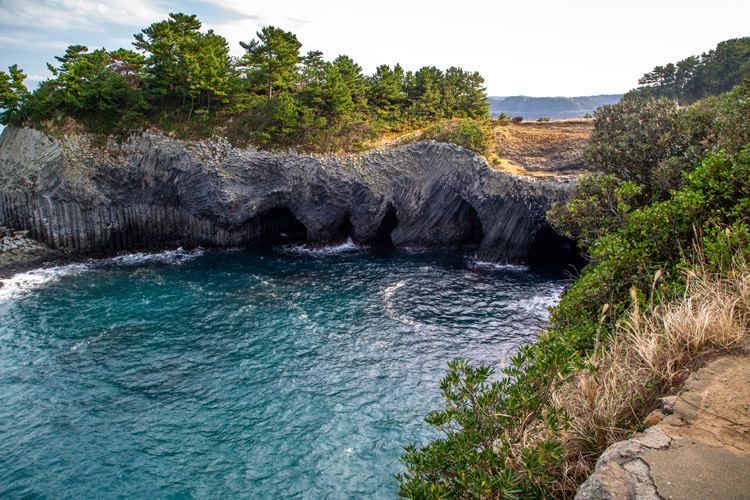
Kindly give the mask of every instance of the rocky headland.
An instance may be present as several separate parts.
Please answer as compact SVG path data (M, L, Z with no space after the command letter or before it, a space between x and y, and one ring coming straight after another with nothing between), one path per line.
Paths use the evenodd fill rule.
M400 247L434 248L476 244L480 261L516 262L560 255L561 249L572 250L567 241L557 236L546 222L545 213L553 202L567 199L573 179L523 177L491 169L483 157L456 145L424 141L357 155L318 155L264 152L251 148L234 148L223 138L190 143L147 132L119 138L90 135L70 135L58 138L33 129L8 126L0 137L0 226L28 231L29 236L50 248L76 254L100 254L181 246L233 247L258 245L292 239L314 246L335 244L350 239L359 244L385 243Z

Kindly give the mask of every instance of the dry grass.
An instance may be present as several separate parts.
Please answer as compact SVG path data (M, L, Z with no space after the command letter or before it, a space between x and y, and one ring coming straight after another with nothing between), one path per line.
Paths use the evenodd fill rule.
M566 175L577 175L581 173L583 165L580 155L586 146L593 128L592 120L562 120L549 122L523 122L519 124L496 125L491 131L492 137L488 161L494 169L505 171L519 175L543 177Z
M564 443L565 455L562 465L560 490L572 496L576 487L590 473L596 457L609 445L625 438L657 404L659 398L675 390L691 369L714 354L731 350L747 352L750 335L750 269L746 260L737 257L723 274L709 273L699 257L695 266L686 273L688 282L684 296L661 305L647 304L642 309L637 302L607 343L599 343L588 361L587 367L561 383L554 392L553 403L562 408L572 417L571 427Z

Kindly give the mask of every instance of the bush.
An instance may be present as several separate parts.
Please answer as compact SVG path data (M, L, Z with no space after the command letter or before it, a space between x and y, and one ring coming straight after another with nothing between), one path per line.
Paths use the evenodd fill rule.
M588 167L596 171L617 175L621 179L633 182L649 193L655 189L652 180L654 170L662 160L680 154L682 149L679 118L680 112L675 103L667 99L641 101L623 100L616 104L603 106L595 113L594 128L589 145L582 155Z
M659 395L670 388L674 374L700 355L696 348L737 346L736 335L710 336L690 326L704 324L711 310L732 312L730 326L747 319L747 309L736 308L733 296L707 307L708 315L690 324L693 305L720 297L711 284L732 287L747 301L747 259L750 255L750 163L747 87L700 106L679 112L666 102L627 103L596 118L603 120L592 154L600 160L622 161L622 165L602 163L608 170L581 181L567 205L556 205L548 217L565 234L579 238L591 261L551 311L549 328L534 345L521 348L499 381L489 382L493 370L458 361L450 365L451 373L441 382L446 407L425 420L447 435L421 448L408 446L402 460L408 471L398 476L401 495L408 498L521 498L570 497L605 447L635 429ZM654 172L661 165L683 168L688 157L698 160L679 175L682 182L660 196L654 196ZM687 285L684 275L695 261L695 248L699 248L698 259L707 289L695 289L696 280ZM649 155L646 130L662 130L668 138L655 137L655 150ZM659 331L657 353L638 348L653 345L649 336ZM729 281L710 277L727 271L742 274ZM649 304L644 314L638 304ZM638 146L629 152L626 143Z
M422 133L419 138L421 140L435 140L439 142L444 142L453 143L484 155L486 154L489 148L491 135L489 123L487 120L475 119L464 119L456 121L443 121L429 128Z
M507 125L512 122L512 118L508 115L507 115L503 112L502 112L497 116L495 120L495 124L503 126Z

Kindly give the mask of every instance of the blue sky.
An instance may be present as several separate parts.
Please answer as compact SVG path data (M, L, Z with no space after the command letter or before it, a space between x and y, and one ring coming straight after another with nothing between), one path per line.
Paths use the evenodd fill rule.
M0 68L16 63L29 75L28 86L49 76L45 64L62 53L69 44L79 43L94 48L130 47L133 34L173 12L196 13L206 29L211 28L228 39L235 55L241 55L239 40L249 41L262 26L271 24L294 32L303 44L302 51L321 50L329 61L341 53L349 55L370 74L378 64L401 64L412 71L426 64L445 68L454 65L483 74L490 95L569 96L624 92L636 85L637 78L656 65L674 61L711 49L722 40L750 35L750 2L718 0L711 2L661 0L618 2L583 0L558 1L412 0L278 0L274 1L212 0L179 2L168 0L0 0Z

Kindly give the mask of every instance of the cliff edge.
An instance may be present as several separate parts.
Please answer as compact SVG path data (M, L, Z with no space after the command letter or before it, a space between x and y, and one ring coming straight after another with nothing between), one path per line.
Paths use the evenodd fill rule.
M595 471L578 490L574 500L655 500L678 499L684 500L721 499L750 500L750 358L746 356L727 356L716 359L690 376L680 394L663 398L664 409L655 411L645 421L652 425L644 433L610 446L598 460Z
M222 139L188 143L148 132L119 139L87 135L71 135L59 139L32 129L8 126L0 137L0 226L29 231L32 237L53 248L88 253L182 246L234 247L263 244L294 238L312 245L328 245L348 239L364 244L384 242L400 247L446 247L477 244L479 260L519 262L556 254L567 244L546 224L545 213L553 201L565 201L572 185L572 180L526 178L492 170L483 157L455 145L425 141L390 149L350 156L277 153L235 148Z

